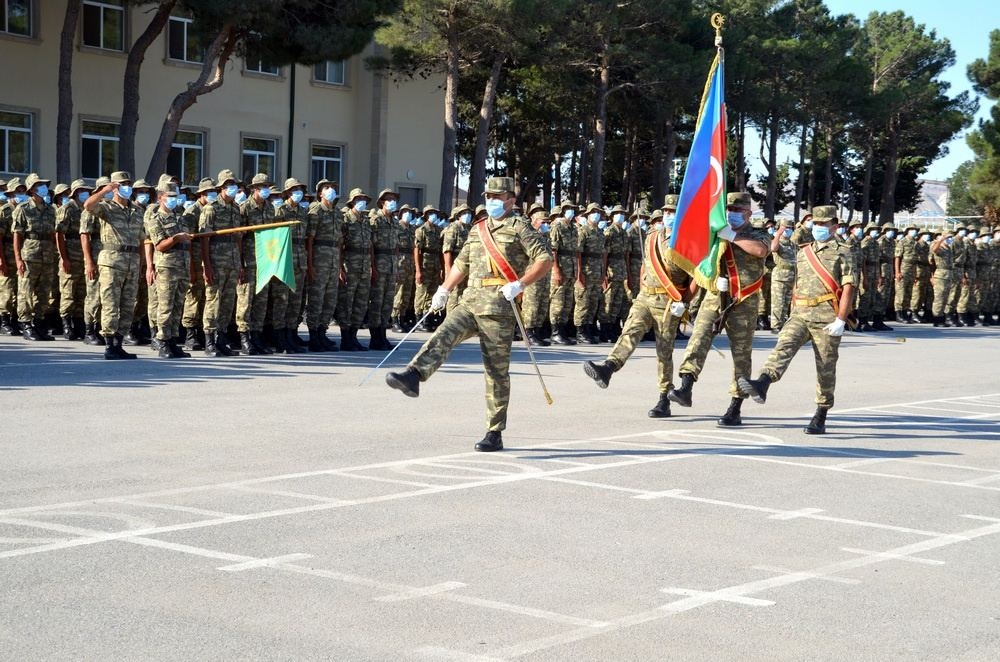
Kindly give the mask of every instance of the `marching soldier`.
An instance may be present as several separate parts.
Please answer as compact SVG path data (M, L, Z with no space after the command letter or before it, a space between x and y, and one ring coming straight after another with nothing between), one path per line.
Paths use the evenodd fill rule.
M551 273L549 318L552 329L552 342L561 345L576 345L575 336L569 332L569 322L573 314L574 300L574 287L580 268L580 260L578 226L575 221L577 207L568 201L563 201L560 207L560 217L551 225L549 239L553 256L553 265Z
M49 194L49 180L43 180L33 172L25 180L27 199L17 205L12 214L13 252L18 278L17 294L18 316L24 338L34 341L55 339L48 333L44 320L55 283L57 258L54 240L55 222L55 209L44 200Z
M414 241L414 254L416 293L414 306L416 315L419 320L430 308L432 294L441 283L443 278L443 258L442 254L443 240L441 231L437 224L440 211L428 204L422 211L423 224L417 228ZM416 330L432 332L439 322L436 318L432 322L431 317L440 317L440 313L432 314Z
M84 304L84 317L85 325L84 344L101 346L105 345L104 337L99 333L101 325L101 305L98 258L103 248L99 224L96 218L84 207L80 220L80 238L84 259L84 273L86 284L86 296ZM96 179L94 191L106 186L111 182L109 176ZM114 193L104 193L105 199L113 199ZM92 197L93 192L87 198Z
M975 282L976 259L974 245L967 239L968 229L960 225L956 229L953 246L955 253L955 279L952 290L951 298L952 322L955 327L974 326L974 319L970 324L969 311L971 284Z
M83 203L90 194L91 190L82 179L77 179L67 188L68 198L65 204L60 206L56 214L56 247L60 257L59 285L60 291L60 313L63 323L65 340L78 340L83 337L78 331L84 329L84 306L86 295L86 284L84 272L84 263L80 231L80 221Z
M367 211L371 198L358 187L351 191L346 203L348 208L344 215L343 281L338 293L338 302L336 315L341 331L341 351L369 351L357 339L357 333L363 323L367 309L372 277L372 266L373 258L371 225L368 220Z
M931 306L928 300L932 292L931 277L930 248L930 234L923 230L918 237L914 247L915 254L914 261L914 267L913 288L909 308L911 315L919 313L921 320L926 320L926 315Z
M154 286L156 290L157 311L153 322L157 330L158 354L159 358L188 358L192 356L180 348L180 325L189 284L190 275L191 235L186 229L184 217L176 211L178 203L178 186L173 183L165 183L157 193L157 201L150 205L151 211L145 217L146 234L155 250L154 257L156 280Z
M855 275L856 280L860 278L860 293L858 315L861 331L878 331L873 324L878 290L881 281L879 237L880 233L878 227L872 226L864 233L864 237L861 242L862 265L860 274Z
M211 357L233 356L233 352L228 346L226 331L233 317L237 298L237 286L245 278L241 232L223 235L201 236L201 249L206 290L206 297L203 327L206 335L205 354ZM232 171L226 169L219 172L216 182L220 190L219 196L214 202L203 207L199 220L199 234L240 227L242 219L235 199L240 190L239 183Z
M314 352L327 351L332 352L340 350L337 343L327 337L327 329L332 322L336 307L343 245L343 219L336 207L337 183L322 179L316 184L316 199L309 207L306 244L308 288L307 292L306 321L310 334L309 349Z
M589 344L599 344L600 340L597 334L596 322L601 293L608 283L608 265L604 233L598 226L604 215L603 209L596 203L590 203L579 227L578 244L581 268L577 273L575 289L575 299L574 322L577 329L577 341Z
M749 222L751 211L751 201L748 193L732 193L727 195L727 213L728 225L718 232L718 236L728 242L723 252L722 273L716 284L718 291L705 293L679 373L682 387L672 389L668 395L670 400L684 407L691 407L693 385L704 366L713 339L724 327L730 343L730 351L733 361L733 378L730 390L732 398L728 409L717 422L721 427L742 425L741 406L744 397L737 387L737 380L741 377L749 378L751 374L751 356L753 336L756 324L757 308L755 296L762 285L765 258L770 251L770 241L766 232L752 228Z
M759 403L764 403L771 383L780 380L797 351L808 341L812 342L815 356L817 376L816 412L804 431L808 434L824 434L828 410L833 406L839 345L855 298L855 286L852 259L849 253L838 249L830 230L831 223L836 217L836 206L822 206L813 209L812 242L799 250L796 257L797 262L794 305L791 315L778 337L777 342L758 378L754 381L740 375L738 382L741 393L752 398Z
M542 336L542 328L547 317L550 303L551 273L547 273L536 281L525 288L521 304L521 309L528 342L535 346L550 346L550 341ZM535 203L528 208L528 215L530 226L534 231L538 232L546 250L550 252L548 235L550 231L547 221L547 214L543 205Z
M402 372L389 372L386 378L388 385L411 397L419 396L420 382L427 381L443 363L453 348L467 338L479 336L486 380L487 434L475 447L478 452L502 451L502 431L506 427L510 388L509 362L515 322L511 303L523 290L549 271L552 265L551 255L545 248L539 233L532 230L524 219L511 213L515 199L513 178L495 177L488 180L485 191L488 219L478 222L448 276L433 296L432 309L445 308L451 291L463 278L469 282L462 300Z
M372 232L373 258L372 284L369 299L368 316L370 338L369 349L383 351L390 350L395 346L386 338L386 332L390 323L393 299L395 291L398 244L398 235L395 214L398 204L398 194L390 189L383 189L376 200L377 213L370 220Z
M796 255L797 247L792 241L794 222L790 217L781 221L780 231L772 237L770 249L774 260L774 265L771 275L771 293L770 324L772 333L777 334L787 319L790 312L791 300L796 272Z
M400 209L399 218L397 222L397 243L398 247L397 266L397 281L393 305L393 331L401 333L411 330L416 321L414 314L415 276L414 255L413 251L416 231L415 222L415 210L405 203Z

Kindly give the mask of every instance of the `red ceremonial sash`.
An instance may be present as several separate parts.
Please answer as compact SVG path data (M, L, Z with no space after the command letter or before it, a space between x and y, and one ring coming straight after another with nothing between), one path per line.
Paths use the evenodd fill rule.
M839 315L839 302L841 298L842 289L834 277L817 256L812 245L806 245L802 249L810 266L829 292L834 295L834 299L829 301L835 313Z
M678 302L682 300L682 293L671 280L665 267L659 247L659 232L651 232L647 241L647 254L655 275L665 290L667 294L674 302Z
M736 302L742 301L755 293L762 288L764 280L762 276L755 281L742 289L735 258L731 245L727 245L724 254L727 276L729 280L729 290L733 295Z
M501 252L492 234L486 226L488 220L484 220L476 224L478 235L493 264L500 273L510 282L518 281L518 275Z

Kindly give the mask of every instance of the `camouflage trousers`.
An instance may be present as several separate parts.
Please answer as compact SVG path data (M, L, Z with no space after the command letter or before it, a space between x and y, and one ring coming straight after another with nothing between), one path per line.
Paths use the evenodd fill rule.
M952 305L954 311L963 315L979 309L974 307L974 298L973 291L975 286L976 278L974 271L971 276L961 277L957 279Z
M49 310L49 302L55 287L55 275L54 266L51 262L31 261L24 261L25 269L24 275L18 278L17 291L17 302L18 320L23 323L30 323L34 319L43 319Z
M882 277L881 286L876 282L876 295L873 303L874 307L873 315L880 316L884 316L889 307L889 305L893 300L894 290L895 284L892 264L884 263L879 266Z
M98 279L100 285L101 305L101 335L127 334L133 321L140 279L144 277L140 272L138 259L123 260L114 266L101 266Z
M397 278L392 309L392 316L397 319L405 319L414 313L415 287L415 271L412 257L401 255L397 263Z
M5 273L0 273L0 313L7 313L17 317L17 275L11 239L5 237L4 244L0 249L4 251L4 256L7 272Z
M349 263L345 261L345 280L338 289L338 302L335 315L340 326L360 327L363 323L368 309L369 293L371 285L371 266L369 262Z
M750 378L752 363L751 357L753 337L756 327L757 293L730 308L724 326L730 345L730 351L733 362L733 374L729 392L735 398L743 398L736 381L739 377ZM696 381L704 366L705 360L712 347L713 334L711 329L721 313L721 302L718 294L707 292L702 301L679 373L692 375Z
M697 292L688 303L689 314L692 319L696 317L707 292L707 290L703 288L699 288Z
M789 317L792 295L794 288L794 281L789 281L772 279L770 290L770 320L772 328L781 328Z
M68 316L74 318L82 318L84 309L84 301L86 297L86 287L83 256L79 246L79 234L74 238L68 235L65 240L72 247L69 251L70 273L65 273L60 263L58 278L60 298L59 312L62 317Z
M151 292L155 289L158 306L155 317L151 317L157 328L157 338L164 341L180 337L180 328L186 297L190 283L190 269L164 268L157 268L155 286L150 288Z
M206 299L203 320L203 328L206 333L212 333L218 331L225 332L232 320L236 303L239 268L231 266L216 266L213 275L214 284L210 285L206 284Z
M915 312L930 307L928 299L932 290L930 279L930 269L925 265L917 265L915 272L909 307L910 310Z
M859 282L860 288L859 303L857 312L860 319L872 319L876 314L876 301L878 294L877 290L878 274L878 269L877 265L867 265L863 267L863 275Z
M285 307L283 318L280 318L272 307L272 320L275 326L297 330L303 318L304 308L303 308L306 285L306 272L303 270L296 269L294 275L296 286L294 290L287 288L287 303Z
M657 377L659 393L664 394L673 388L672 378L673 372L673 345L681 318L670 315L668 308L669 300L665 295L653 295L640 293L632 302L632 306L621 333L615 345L607 357L607 361L613 365L616 372L622 368L636 349L643 337L650 329L654 330L656 341L657 367Z
M200 327L203 318L206 298L206 293L201 256L196 257L193 251L192 256L192 272L188 289L186 293L182 318L183 326L189 329Z
M157 322L159 311L159 290L157 286L158 270L154 270L154 280L152 284L147 283L145 271L142 275L142 279L141 283L146 285L147 298L145 310L141 312L147 316L151 327L157 326ZM137 318L141 317L140 311L137 311L136 316Z
M588 277L582 287L577 283L574 287L575 302L574 317L574 324L578 328L585 324L591 324L596 323L602 294L602 280L596 277Z
M464 305L459 305L445 320L418 352L409 365L419 373L421 381L427 381L444 362L454 347L467 339L478 336L483 360L486 392L486 422L489 430L502 431L506 427L510 390L510 380L509 369L514 325L513 315L491 316L476 316Z
M97 266L97 277L93 280L86 280L86 294L84 302L84 320L86 324L91 324L100 325L101 311L100 276L100 272L103 268Z
M522 300L521 307L523 321L526 328L541 328L547 319L550 305L550 274L543 277L525 288Z
M422 277L422 283L416 284L415 289L414 310L418 318L430 308L432 298L437 289L441 284L438 272L429 273L425 270Z
M779 334L776 345L767 359L761 374L768 374L774 382L779 381L787 369L792 359L798 351L807 341L811 340L816 364L817 382L815 403L820 407L829 408L833 406L836 381L836 366L839 354L840 336L831 336L823 329L833 320L816 322L807 320L793 312L791 316Z
M556 285L554 279L551 279L550 290L549 319L553 327L566 324L570 321L573 315L575 299L574 288L574 280L564 277L562 284Z
M389 326L391 322L393 300L395 292L396 277L394 259L386 255L390 259L382 260L380 255L377 267L377 276L371 286L369 294L368 323L371 328L379 328Z
M150 290L154 291L152 295L155 302L155 288L149 287L146 277L145 265L141 263L139 271L139 280L137 285L137 289L133 314L133 320L142 319L140 318L149 316L149 312ZM152 321L153 317L148 318Z
M314 280L307 285L306 292L306 323L308 328L325 327L330 326L335 313L339 283L340 267L339 250L333 249L317 248L314 257Z
M991 269L986 265L978 265L976 276L975 283L972 289L970 307L970 312L978 313L988 311L989 297L988 289L990 285Z
M939 317L953 312L953 308L950 306L951 294L954 284L951 271L944 270L939 268L935 272L933 280L933 297L932 316Z
M897 311L910 310L909 306L912 298L915 276L915 268L911 265L904 265L901 271L900 278L895 281L895 308Z
M627 301L624 280L616 280L608 281L608 287L603 290L603 305L599 312L599 318L601 323L613 324L625 319Z
M770 317L772 306L772 276L771 272L766 272L764 276L762 285L758 299L757 315L763 317Z

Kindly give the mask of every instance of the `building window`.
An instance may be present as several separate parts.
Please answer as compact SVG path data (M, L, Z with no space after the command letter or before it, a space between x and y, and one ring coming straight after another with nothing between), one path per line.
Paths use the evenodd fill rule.
M242 142L242 174L244 182L249 182L256 173L266 173L273 181L276 176L277 148L277 139L243 137Z
M397 190L399 197L399 205L406 204L418 209L424 207L424 197L425 191L424 187L408 186L398 186Z
M252 38L247 40L244 60L245 71L258 74L276 76L280 75L280 68L276 65L268 61L266 57L260 52L259 44L257 39Z
M346 69L344 61L325 61L314 66L314 80L320 82L332 85L346 85Z
M83 45L107 50L124 51L125 10L123 4L123 0L83 0Z
M0 0L0 31L16 35L29 37L33 35L32 14L32 0Z
M26 174L32 171L31 165L33 116L29 113L25 113L0 110L0 172L15 174Z
M119 126L113 123L82 120L81 125L81 177L95 179L104 176L108 176L117 169L119 138Z
M341 146L325 145L313 145L311 149L311 187L313 191L320 180L325 179L340 185L342 181L343 165L343 150Z
M204 58L204 50L191 32L192 19L170 16L168 26L168 59L192 63L202 63Z
M177 131L168 156L167 167L166 171L179 177L184 185L197 185L203 177L204 167L204 156L205 134L197 131Z

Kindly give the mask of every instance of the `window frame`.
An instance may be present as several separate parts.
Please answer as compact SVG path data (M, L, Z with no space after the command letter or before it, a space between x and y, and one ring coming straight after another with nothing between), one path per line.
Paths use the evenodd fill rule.
M171 147L168 153L168 165L170 158L170 154L175 149L188 150L188 149L200 151L200 174L193 180L184 180L184 172L170 173L177 176L181 179L183 185L197 185L201 179L207 176L208 153L209 129L204 127L195 127L181 126L177 131L171 142ZM201 136L201 145L197 146L177 143L177 134L181 133L198 134ZM183 153L181 159L183 168ZM169 166L167 171L170 172Z
M262 171L259 166L259 156L265 154L269 154L273 156L274 160L274 173L268 173L272 180L276 183L281 179L279 170L281 153L281 137L276 135L271 135L255 133L248 133L240 132L240 139L239 150L240 176L244 178L246 184L249 184L249 178ZM250 173L244 172L243 160L247 153L243 143L247 140L266 140L274 142L274 150L273 154L256 150L250 150L251 153L257 155L256 160L256 168Z
M27 17L28 19L28 32L24 34L17 32L13 32L9 30L10 19L9 4L11 0L0 0L3 6L3 22L0 26L0 36L23 40L37 40L38 10L38 2L35 0L24 0L28 5Z
M0 112L20 114L28 116L30 121L30 127L27 131L17 127L2 128L3 140L5 141L4 148L6 155L6 162L0 163L0 173L7 179L14 177L22 177L35 171L35 165L38 161L38 148L35 133L39 120L39 110L19 107L0 105ZM9 153L7 132L10 130L21 133L27 133L29 142L27 153L27 170L23 172L14 171L6 169L9 164Z
M80 48L102 52L123 54L129 51L129 21L128 8L123 0L120 5L113 4L107 0L81 0L80 33ZM110 48L104 45L104 10L120 11L121 15L121 48ZM85 24L84 15L88 6L100 8L101 12L100 33L100 45L86 44Z
M316 183L320 180L312 181L313 175L313 168L314 162L317 158L314 154L314 149L318 148L336 148L340 150L340 155L339 159L335 159L326 157L319 157L322 161L327 162L339 161L340 167L340 177L335 180L330 181L337 181L338 191L344 188L344 180L346 177L347 149L347 144L341 142L316 139L309 141L309 169L310 189L315 190ZM330 179L326 175L324 178Z
M84 171L83 141L87 139L92 140L98 140L102 143L107 140L117 143L114 166L109 170L108 174L117 170L119 166L120 156L120 134L121 128L119 118L113 118L97 116L80 116L78 125L79 143L79 171L83 179L93 181L102 176L107 176L102 172L94 177ZM110 125L116 127L116 137L95 135L88 136L83 126L87 123L93 123ZM103 166L103 154L100 150L101 158L101 166Z
M194 60L188 59L188 53L190 49L190 37L189 32L194 20L190 17L170 15L165 28L165 60L170 63L188 65L201 67L204 62L205 49L201 48L199 53L201 60ZM184 26L184 32L183 36L184 40L182 48L184 55L182 59L174 58L171 53L171 23L182 23Z
M311 75L311 82L316 85L326 87L338 89L345 89L350 87L350 81L349 68L350 58L344 60L336 61L327 60L322 63L310 67ZM342 65L342 82L332 82L328 80L316 77L316 67L323 65L329 73L329 66L338 62Z

